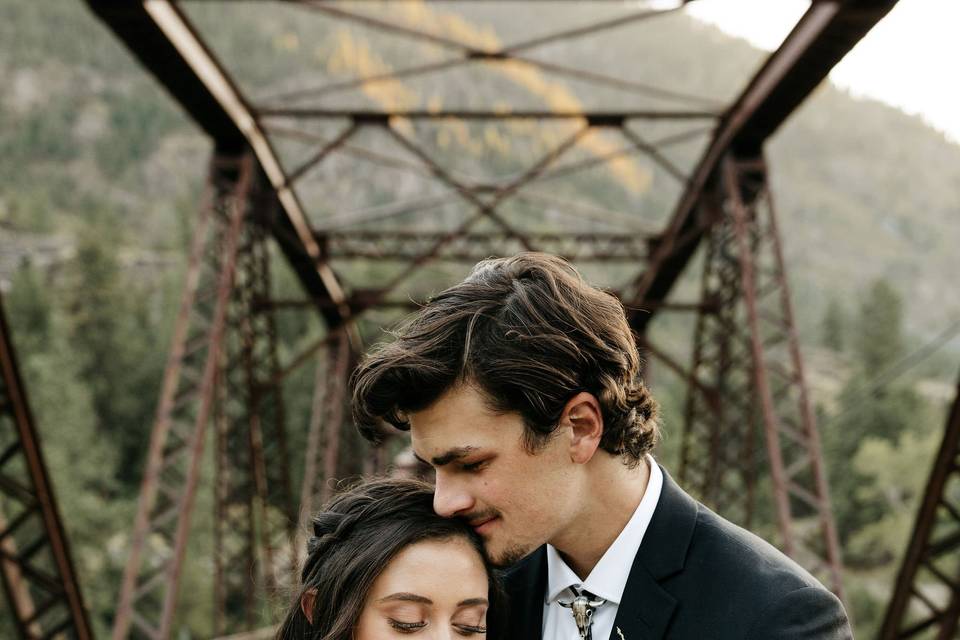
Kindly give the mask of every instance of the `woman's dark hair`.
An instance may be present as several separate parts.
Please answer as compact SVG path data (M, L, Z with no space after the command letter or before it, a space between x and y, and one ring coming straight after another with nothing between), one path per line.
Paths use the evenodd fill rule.
M366 438L377 443L383 434L378 425L382 419L402 430L410 429L405 413L425 409L456 384L469 383L480 391L491 410L502 413L517 412L525 424L524 444L528 451L534 452L553 435L567 401L581 391L591 392L600 404L604 426L600 447L634 467L658 440L658 406L641 380L641 360L621 303L615 296L587 284L568 261L543 253L524 253L508 258L486 260L477 264L465 280L434 297L407 324L395 332L395 341L377 346L353 373L353 410L356 423Z
M312 519L313 535L307 543L308 554L301 572L301 583L289 612L277 633L275 640L351 640L373 583L394 557L408 546L426 540L464 539L475 549L483 562L488 576L488 598L490 603L487 619L488 639L497 638L496 629L502 629L495 618L504 614L500 588L479 536L462 520L443 518L433 511L433 486L415 479L379 479L361 483L337 495ZM301 609L301 599L308 590L316 590L311 623Z

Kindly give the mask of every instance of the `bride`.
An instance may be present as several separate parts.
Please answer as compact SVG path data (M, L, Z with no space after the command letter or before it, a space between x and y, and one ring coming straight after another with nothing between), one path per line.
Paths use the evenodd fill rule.
M336 496L313 520L313 536L308 543L308 556L302 569L299 594L278 631L276 640L382 640L411 635L422 640L433 640L472 637L478 640L495 638L491 614L502 614L499 598L499 588L478 536L464 521L439 517L433 512L433 487L417 480L384 479L366 482Z

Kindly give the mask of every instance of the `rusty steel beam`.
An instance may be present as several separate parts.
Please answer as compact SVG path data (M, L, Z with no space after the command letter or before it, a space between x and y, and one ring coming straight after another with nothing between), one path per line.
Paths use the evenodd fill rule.
M239 239L248 205L248 197L255 170L253 159L246 153L238 159L215 156L211 163L209 183L195 231L181 302L151 438L128 560L125 568L112 635L115 640L131 637L165 640L170 637L194 499L198 484L206 427L216 404L215 389L220 367L220 353L232 287Z
M700 203L699 216L718 220L708 232L701 288L703 303L694 333L693 362L687 374L688 388L679 476L701 500L725 516L749 527L755 514L757 487L762 472L770 474L780 548L821 579L843 598L842 565L818 433L807 390L775 214L762 159L739 162L729 156L723 162L723 182L713 184ZM761 437L766 446L766 469L758 452Z
M332 482L337 476L341 444L341 432L344 428L344 413L346 398L346 385L352 362L348 336L340 329L325 337L324 349L317 351L314 386L304 459L304 472L301 482L298 523L301 536L296 545L300 562L304 560L306 549L304 535L309 529L310 520L315 510L332 495Z
M322 481L318 494L321 502L328 500L333 495L333 487L330 483L337 477L341 446L341 433L344 427L343 419L347 393L347 380L352 369L349 350L346 344L346 337L341 335L329 349L326 388L324 399L324 430L325 434Z
M33 417L18 366L10 332L0 299L0 574L14 626L22 639L70 638L77 640L92 640L93 636L52 485L46 467Z
M259 509L260 532L265 584L271 595L289 587L296 573L293 545L296 532L297 514L288 462L290 454L287 435L287 420L280 369L276 320L273 310L261 304L271 296L271 275L267 228L262 217L259 223L250 226L247 231L251 236L250 259L242 266L251 294L247 304L248 340L251 345L250 372L247 376L250 396L251 446L253 451L254 477Z
M765 63L716 127L710 145L690 177L660 153L659 147L623 127L629 119L687 120L716 117L707 108L578 112L480 110L436 112L292 107L280 104L259 109L244 96L173 1L117 3L108 0L86 0L224 150L252 146L266 179L272 185L279 212L266 221L332 331L283 367L273 367L270 380L281 381L295 367L313 358L317 348L330 347L329 336L345 321L356 331L353 321L361 312L396 304L398 285L429 262L455 257L473 260L481 240L495 245L509 239L523 249L552 248L547 236L518 231L496 209L535 182L592 166L595 160L580 160L566 167L551 166L594 126L621 128L632 152L644 152L686 187L667 229L653 241L638 233L632 243L644 253L623 253L624 260L646 263L647 269L622 292L632 323L639 336L655 313L670 308L665 300L703 238L724 216L704 201L710 191L728 200L739 218L728 221L722 246L737 258L725 265L731 282L714 285L699 309L704 322L715 323L712 329L702 329L705 341L714 341L723 349L735 338L746 346L735 363L725 361L706 374L709 379L690 386L701 392L700 421L716 417L721 400L730 421L737 422L747 433L727 449L714 448L706 458L708 480L744 459L753 423L765 425L786 549L801 553L808 545L791 545L794 518L814 515L822 532L826 558L805 555L797 558L816 572L818 563L826 566L839 593L839 557L831 545L829 506L803 381L778 244L773 243L774 260L780 260L779 310L785 364L800 387L786 385L797 397L791 414L772 402L781 399L777 368L762 363L768 345L759 343L763 315L757 310L761 289L753 277L754 243L765 241L752 232L756 193L746 193L742 180L734 196L718 169L731 150L752 156L834 65L893 6L894 1L816 0L783 44ZM361 126L378 126L420 163L412 169L438 181L475 210L456 228L442 234L381 238L351 232L324 235L310 228L294 188L296 181L337 151L375 155L365 150L352 150L348 141ZM518 176L511 176L503 185L471 185L389 120L398 116L413 119L570 119L584 125L572 135ZM346 129L326 142L299 168L282 167L266 133L277 129L267 119L349 118ZM330 259L391 257L407 264L378 290L343 291L330 266ZM462 53L460 61L434 64L432 69L464 63L464 60L492 62L508 58L589 82L644 92L649 89L597 73L516 56L509 45L499 52L464 49L464 44L446 40L441 43ZM251 426L251 460L255 493L261 498L272 485L267 473L269 453L257 453L270 439ZM376 16L343 16L368 25L428 40L438 40L437 36L386 23ZM716 485L716 500L731 504L738 487L751 494L755 475ZM714 445L730 433L716 420L706 441ZM499 229L496 234L480 234L471 227L485 217ZM733 315L724 316L727 304L740 308L738 318L750 320L731 328ZM403 69L382 79L431 71L431 67ZM718 342L717 331L736 328L725 347ZM613 22L574 29L565 36L612 26ZM356 80L322 87L325 92L356 85ZM760 389L759 405L750 404L749 386ZM331 434L326 453L335 457L338 448ZM515 45L518 50L538 46L538 39ZM263 298L255 306L268 310L277 307ZM319 2L312 5L322 11L342 11ZM696 362L689 376L706 375ZM399 164L397 159L376 156L378 161ZM754 416L762 406L764 421ZM717 296L728 295L729 300L718 301Z
M478 47L435 32L390 21L374 14L349 11L326 2L316 2L305 5L313 10L343 21L356 23L368 28L396 35L456 52L456 58L409 67L356 80L282 94L283 98L300 98L307 94L317 97L332 91L357 88L361 82L364 87L378 82L395 80L453 68L473 62L484 62L490 64L510 62L549 72L556 76L584 81L599 87L611 87L665 100L718 107L717 101L702 97L609 75L593 69L577 68L517 54L547 43L573 39L604 30L620 27L630 23L675 12L682 4L663 9L645 10L519 42L496 48Z
M713 120L719 116L716 112L697 110L643 110L599 111L521 110L514 111L494 110L447 110L439 111L408 109L395 111L298 107L263 107L256 110L259 117L307 120L314 119L349 119L357 125L387 125L391 118L402 118L412 120L508 120L512 119L557 120L586 120L591 126L604 127L618 127L628 120L672 120L676 121Z
M266 592L264 602L290 586L296 571L293 545L296 531L296 510L293 500L290 473L286 418L278 352L277 330L273 310L260 303L271 295L270 260L267 229L258 221L246 228L247 241L242 247L239 269L244 297L242 308L241 338L244 345L243 365L246 373L248 416L258 523L261 573Z
M254 509L255 494L248 402L245 373L235 326L230 326L225 336L219 365L213 421L215 426L213 556L214 578L213 626L215 635L248 631L255 627L256 597L254 574L256 567L256 529ZM238 320L234 317L227 320L231 325Z
M707 241L701 284L701 299L713 301L713 309L705 306L698 315L695 329L681 444L681 457L678 476L705 504L734 521L750 528L755 510L755 492L758 468L754 445L759 426L755 398L749 337L744 328L740 263L732 246L733 234L728 219L713 227ZM709 216L717 216L723 205L723 193L715 189L707 194L700 206L710 209ZM698 386L708 388L713 395L706 395Z
M420 160L438 180L448 185L476 208L475 212L464 220L460 225L427 245L423 252L409 260L407 265L367 300L370 306L375 306L386 299L401 284L425 265L435 261L447 245L466 233L483 218L490 219L523 245L524 250L536 250L524 235L513 229L497 212L498 207L543 173L562 156L570 151L579 140L591 130L589 125L584 123L542 155L524 171L505 184L498 186L492 197L485 200L478 197L475 191L459 183L424 149L394 128L388 126L384 129L396 141ZM366 311L369 307L360 308L352 307L355 315Z
M763 425L782 546L785 552L813 573L821 575L833 592L843 600L842 563L816 422L806 387L803 361L800 352L774 208L765 175L754 174L763 162L750 162L746 170L740 168L732 157L726 157L722 166L724 195L731 219L733 241L730 248L739 261L739 278L752 358L752 379ZM814 522L814 527L801 526L806 519ZM745 446L753 440L745 435ZM754 197L748 202L743 194Z
M957 564L960 559L960 495L957 490L960 479L960 380L958 380L954 401L948 414L941 444L932 468L917 515L908 547L904 556L878 638L882 640L896 640L923 636L943 640L955 638L960 620L960 571Z
M318 303L328 300L334 304L318 305L318 311L330 326L340 325L350 312L343 304L344 295L339 282L329 265L318 262L318 250L308 228L306 217L272 146L257 121L246 98L176 5L166 0L119 2L112 0L86 0L91 9L111 30L213 140L219 153L232 156L249 146L254 150L257 160L273 186L281 206L271 223L272 231L305 289Z
M896 4L896 0L818 0L813 3L781 45L766 61L722 118L705 153L701 158L662 235L662 239L645 270L627 292L633 307L645 300L662 300L668 295L696 250L707 229L700 229L696 213L710 182L718 180L717 170L723 157L732 149L749 157L757 154L765 141L810 94L842 58ZM652 315L634 313L630 319L635 332L644 333ZM690 234L692 241L680 246L676 240Z
M331 260L350 259L365 259L409 261L423 255L434 245L447 236L447 232L429 231L340 231L317 233L323 257ZM533 233L523 234L529 243L541 250L556 254L577 262L621 262L635 265L645 260L648 253L647 238L640 234L592 233ZM493 233L480 233L468 232L449 241L438 255L440 260L474 263L492 256L505 255L505 248L512 255L513 236L505 232Z
M250 195L251 206L238 248L236 270L227 318L218 383L216 414L215 529L215 633L220 634L250 630L258 624L257 613L278 589L288 587L294 574L293 541L296 521L292 501L281 386L277 376L276 331L271 310L259 302L270 295L269 261L266 230L257 222L264 217L260 207L270 202L262 197L262 182Z

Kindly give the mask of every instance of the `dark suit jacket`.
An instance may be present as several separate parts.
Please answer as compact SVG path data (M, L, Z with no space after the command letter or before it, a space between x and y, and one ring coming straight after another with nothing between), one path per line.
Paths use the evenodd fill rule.
M617 627L625 640L690 640L853 639L851 629L840 601L797 564L763 540L721 518L687 495L665 472L662 493L631 569L610 640L620 640ZM541 547L503 575L508 598L508 629L491 636L491 640L538 640L541 636L547 568L545 547Z

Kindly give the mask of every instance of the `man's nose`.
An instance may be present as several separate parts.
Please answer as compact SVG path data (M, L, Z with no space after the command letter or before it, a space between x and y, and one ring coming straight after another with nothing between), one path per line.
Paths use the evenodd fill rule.
M433 506L436 513L443 517L451 517L469 511L473 505L473 498L461 484L444 477L443 473L437 472L435 482L435 490Z

